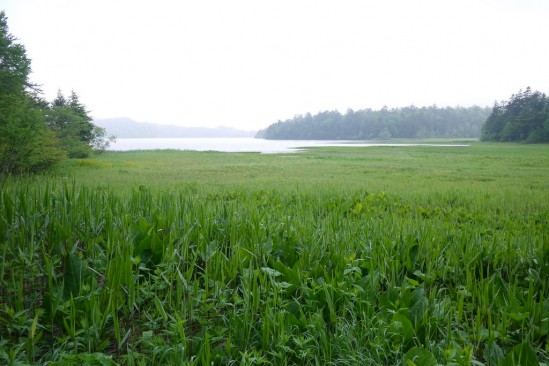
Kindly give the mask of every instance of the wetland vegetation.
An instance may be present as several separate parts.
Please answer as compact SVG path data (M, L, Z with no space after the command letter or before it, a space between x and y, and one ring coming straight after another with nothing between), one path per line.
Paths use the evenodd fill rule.
M274 154L162 151L106 153L90 159L64 160L53 173L4 179L0 193L0 362L9 364L94 365L196 364L409 365L547 365L549 352L549 155L546 145L474 143L467 147L323 147L296 154Z

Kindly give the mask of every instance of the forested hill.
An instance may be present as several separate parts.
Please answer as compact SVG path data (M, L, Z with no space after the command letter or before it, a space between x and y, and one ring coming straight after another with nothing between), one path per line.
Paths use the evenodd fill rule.
M344 114L334 111L327 111L316 114L297 115L292 119L275 123L263 130L259 131L255 137L269 139L319 139L340 140L402 138L418 138L439 137L443 138L462 137L476 138L480 136L481 128L491 112L491 108L475 106L471 107L442 107L433 106L420 108L413 106L401 108L389 109L385 107L380 110L365 109L356 111L349 110Z

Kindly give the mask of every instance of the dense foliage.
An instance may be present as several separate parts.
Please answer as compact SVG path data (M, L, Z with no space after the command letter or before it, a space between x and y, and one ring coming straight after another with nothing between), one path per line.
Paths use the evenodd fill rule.
M531 143L549 142L549 98L545 94L538 91L533 92L528 86L524 92L520 91L516 95L512 95L508 102L504 101L495 104L490 115L482 127L481 140L486 141L515 141Z
M418 108L414 106L392 109L385 108L378 110L367 109L355 111L349 110L343 115L337 111L327 111L316 114L299 115L285 121L280 121L259 132L257 137L269 139L329 139L338 140L404 138L418 138L437 137L441 138L456 137L478 137L482 126L489 114L489 109L476 106L472 107L448 107L442 108L435 106Z
M84 105L82 105L76 93L72 91L68 101L64 96L60 90L57 96L48 110L46 116L46 123L52 130L56 132L59 139L61 148L67 152L69 158L82 158L89 157L93 150L104 150L108 143L108 139L105 139L106 133L105 129L94 125L90 116Z
M549 357L549 222L547 181L549 166L545 146L506 146L483 144L467 147L443 147L327 148L305 154L285 155L229 154L164 151L154 152L108 153L93 159L67 161L62 176L14 178L0 192L0 364L99 365L460 365L546 365ZM67 184L65 176L76 178Z
M105 148L109 140L105 138L105 130L94 126L85 108L79 101L77 95L73 92L68 102L59 104L59 96L52 105L42 99L36 86L30 84L31 61L27 58L25 48L9 33L6 14L2 11L0 15L0 178L10 174L33 172L48 169L67 155L71 157L88 157L92 150Z
M30 61L26 56L25 50L8 31L7 20L4 12L0 12L0 176L7 174L24 171L35 171L47 168L62 158L63 153L57 146L57 138L52 132L48 130L44 122L43 104L37 96L35 90L29 82L28 77L31 71Z

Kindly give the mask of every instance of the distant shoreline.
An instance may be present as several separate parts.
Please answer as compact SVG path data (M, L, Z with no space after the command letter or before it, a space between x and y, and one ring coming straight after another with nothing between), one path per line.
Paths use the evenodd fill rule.
M205 127L189 127L173 125L163 125L145 122L138 122L128 118L112 118L108 119L95 119L94 124L105 129L108 135L113 135L118 138L233 138L254 137L258 131L250 131L242 130L230 127L221 126L213 128Z

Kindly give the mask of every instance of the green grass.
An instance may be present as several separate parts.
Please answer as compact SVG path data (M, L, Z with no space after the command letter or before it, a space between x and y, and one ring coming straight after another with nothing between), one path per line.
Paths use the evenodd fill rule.
M49 360L61 364L294 364L449 365L548 364L549 347L549 151L547 145L473 144L468 147L345 147L313 149L303 153L267 155L169 151L108 153L89 160L70 160L50 175L7 179L0 194L0 361L10 364L39 364Z

